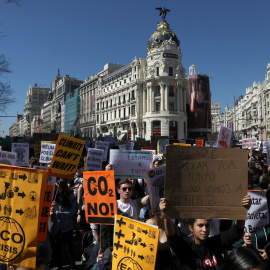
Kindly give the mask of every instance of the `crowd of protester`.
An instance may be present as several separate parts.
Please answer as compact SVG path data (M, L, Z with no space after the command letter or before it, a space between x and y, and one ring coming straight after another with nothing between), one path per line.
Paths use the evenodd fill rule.
M255 235L244 233L245 220L230 221L201 219L173 220L164 217L164 213L170 206L170 198L160 198L160 212L153 215L151 209L147 186L145 179L115 179L116 183L117 205L117 213L158 227L160 232L155 268L159 270L192 269L198 270L207 269L236 269L242 270L255 269L260 270L267 269L270 265L270 232L269 225L265 227ZM63 257L71 270L76 269L74 250L74 238L81 234L81 258L82 268L86 270L97 269L112 269L112 258L114 226L110 225L88 224L85 218L85 206L83 185L84 159L86 155L86 150L82 155L73 180L59 178L56 183L54 199L51 206L47 240L39 244L37 250L37 269L49 269L54 268L63 269ZM248 189L252 190L256 189L267 190L270 185L270 168L267 161L267 155L251 149L248 154L247 161L248 179ZM166 154L153 160L150 169L166 165ZM249 210L251 204L250 196L246 195L238 204ZM30 158L29 167L39 164L38 155ZM114 170L113 165L104 162L103 170ZM10 269L23 268L10 266ZM3 270L5 265L0 265ZM258 238L263 240L257 242Z

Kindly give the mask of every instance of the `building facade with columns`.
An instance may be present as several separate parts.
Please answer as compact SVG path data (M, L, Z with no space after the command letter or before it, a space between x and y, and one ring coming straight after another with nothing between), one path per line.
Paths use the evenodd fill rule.
M180 49L180 42L163 17L148 43L147 54L147 59L139 58L135 57L131 63L97 80L96 101L96 131L97 135L102 134L114 135L120 139L124 137L134 140L138 137L144 138L149 141L152 136L167 136L171 139L176 139L184 142L187 135L186 96L186 86L185 71L182 65L182 57Z

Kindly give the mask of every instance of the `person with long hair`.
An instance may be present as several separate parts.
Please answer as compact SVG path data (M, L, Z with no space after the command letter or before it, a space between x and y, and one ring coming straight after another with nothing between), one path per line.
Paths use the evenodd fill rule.
M59 231L55 239L54 244L54 252L57 261L58 269L62 269L62 243L63 243L65 251L68 261L71 270L75 269L75 261L72 248L73 230L73 217L76 211L76 200L73 194L69 189L67 183L65 179L60 178L56 183L56 187L55 188L56 192L56 196L55 200L57 203L57 207L56 214L58 219L59 227Z

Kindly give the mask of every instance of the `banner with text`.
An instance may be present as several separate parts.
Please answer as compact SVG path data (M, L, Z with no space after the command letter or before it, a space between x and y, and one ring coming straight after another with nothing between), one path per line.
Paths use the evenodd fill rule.
M104 150L100 149L97 149L89 148L87 152L86 165L85 171L101 171L102 169L103 158L104 154Z
M10 152L15 152L17 154L16 159L16 166L27 167L28 167L29 163L29 144L27 143L12 143L12 151Z
M39 219L42 203L44 196L46 183L48 172L34 169L22 168L11 166L0 165L0 228L1 244L2 248L0 248L0 263L28 267L36 269L36 247L37 243Z
M53 157L56 145L57 144L47 143L42 142L40 154L40 157L39 162L42 163L50 163Z
M251 147L255 149L257 149L257 138L243 138L242 141L242 149L250 149Z

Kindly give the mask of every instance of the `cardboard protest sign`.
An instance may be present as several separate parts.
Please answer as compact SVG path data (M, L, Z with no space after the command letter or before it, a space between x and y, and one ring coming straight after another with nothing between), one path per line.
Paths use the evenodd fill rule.
M52 201L54 186L55 185L48 185L47 183L44 196L44 200L40 217L39 224L38 241L45 241L47 236L48 227L48 223L50 215L50 209Z
M159 235L159 229L141 222L137 221L118 215L116 217L113 252L112 269L118 270L125 269L133 269L140 270L145 269L150 270L154 270L156 261L157 252Z
M160 212L159 204L160 200L160 198L164 198L164 188L165 180L166 166L160 166L162 167L155 168L147 171L146 174L146 178L149 195L150 199L151 209L153 214Z
M29 144L27 143L12 143L12 152L15 152L17 154L16 159L16 166L27 167L28 167L29 163Z
M163 140L158 140L157 149L157 153L160 154L166 154L166 145L170 144L169 143L169 139L161 139Z
M39 162L42 163L50 163L53 157L56 145L57 144L47 143L42 142L40 154L40 157Z
M256 233L260 230L261 230L263 226L265 226L269 224L269 216L267 200L266 195L263 191L248 191L249 196L250 194L252 204L251 205L250 209L248 211L248 215L245 224L245 233L249 233L252 234Z
M218 135L218 139L217 142L218 142L217 147L220 148L230 148L230 143L232 135L232 129L222 126L220 126L220 130Z
M84 168L88 171L101 171L102 169L103 158L104 154L104 150L100 149L97 149L89 148L87 152L86 164L86 168Z
M47 184L50 185L55 185L56 181L56 177L54 176L52 176L48 175L47 180ZM48 171L49 169L49 167L45 166L34 165L33 168L35 169L44 170Z
M198 139L196 139L195 142L196 146L199 147L203 147L204 145L204 140Z
M96 149L100 149L104 150L103 161L107 161L108 152L109 146L109 142L101 141L96 141L95 143L95 147Z
M40 211L41 211L41 203L44 196L46 181L48 172L39 170L0 165L0 203L1 207L0 214L0 235L1 239L0 258L0 263L14 265L18 265L35 269L36 265L36 250Z
M114 224L114 218L117 213L116 194L114 174L114 171L98 171L94 172L83 172L83 179L85 202L85 218L88 223L103 224Z
M84 141L76 138L71 137L66 135L60 134L57 142L50 168L49 169L49 175L59 177L70 179L73 179L75 173L80 160L84 145Z
M217 147L217 142L215 141L206 141L205 143L205 147Z
M169 199L170 207L165 215L171 218L195 218L216 219L221 218L246 220L247 212L241 204L241 200L247 193L248 176L247 163L247 151L239 149L232 149L197 147L189 147L167 146L166 155L166 170L165 197Z
M153 152L144 150L145 151L129 150L131 151L125 150L115 150L111 149L110 152L110 161L109 163L113 165L114 173L116 178L133 178L138 179L145 178L145 172L150 169L150 165L152 162L152 153Z
M16 156L17 154L12 152L2 151L0 151L0 164L13 165L15 165L16 161Z
M251 147L256 149L257 147L257 138L243 138L242 141L242 149L247 149L251 148Z

